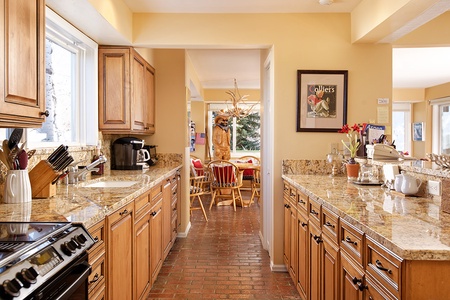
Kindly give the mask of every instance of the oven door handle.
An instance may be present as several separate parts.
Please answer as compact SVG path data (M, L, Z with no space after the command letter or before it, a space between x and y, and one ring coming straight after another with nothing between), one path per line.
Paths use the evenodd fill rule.
M68 299L68 297L74 293L83 283L84 281L87 285L88 276L90 275L92 269L88 262L84 261L79 264L75 266L71 272L70 276L76 277L77 279L73 282L60 294L55 298L55 300L59 300Z

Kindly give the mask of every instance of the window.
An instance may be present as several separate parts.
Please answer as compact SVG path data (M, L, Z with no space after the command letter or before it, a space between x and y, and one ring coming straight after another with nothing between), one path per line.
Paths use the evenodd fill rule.
M443 98L441 99L431 100L430 103L432 106L433 117L432 138L432 152L438 154L445 154L450 155L450 131L448 130L450 127L450 98Z
M97 145L98 134L97 67L97 53L98 45L48 8L46 8L46 90L46 108L50 114L41 128L27 130L27 142L29 147L51 147L62 143L74 146Z
M237 157L245 155L254 155L259 156L260 146L260 108L259 104L248 104L250 105L254 105L250 114L248 116L239 119L234 117L229 119L229 124L231 132L231 141L230 145L232 157ZM212 133L215 117L221 109L227 109L227 104L223 103L210 103L208 106L208 132ZM210 147L210 153L213 153L212 134L208 135L208 140Z
M392 122L392 129L393 141L395 141L396 149L404 152L409 151L411 155L411 103L400 103L396 102L398 103L393 103Z

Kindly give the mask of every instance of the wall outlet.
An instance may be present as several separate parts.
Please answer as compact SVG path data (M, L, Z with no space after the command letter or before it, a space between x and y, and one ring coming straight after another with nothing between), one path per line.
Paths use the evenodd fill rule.
M432 195L439 196L441 195L441 182L432 180L429 180L428 183L428 193Z

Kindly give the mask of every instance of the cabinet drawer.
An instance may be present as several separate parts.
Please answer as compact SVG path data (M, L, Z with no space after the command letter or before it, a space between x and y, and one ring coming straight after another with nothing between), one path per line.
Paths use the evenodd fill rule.
M104 252L105 248L105 236L106 238L105 224L104 220L102 220L88 229L89 232L96 242L88 251L89 257L90 258L96 254L93 254L99 251L100 251Z
M328 237L336 244L339 244L339 217L328 209L322 206L322 232Z
M383 288L379 286L375 283L375 281L370 278L369 274L367 277L366 275L366 291L365 295L364 300L396 300L401 299L392 295Z
M89 293L89 300L104 300L106 299L105 294L105 290L106 288L104 284L103 286L99 286L99 288L94 290L92 293Z
M308 208L309 220L311 221L317 226L320 228L321 222L321 204L320 204L314 200L310 199L309 200L308 204L309 210Z
M402 260L387 249L368 237L366 241L367 244L366 249L366 273L370 274L378 283L387 289L398 298L400 298L400 294L401 270Z
M109 216L108 217L109 224L112 224L129 214L133 212L134 204L135 203L130 203L126 205L119 209Z
M154 186L151 190L150 194L151 204L152 206L161 199L162 199L163 185L162 183L157 184L159 185Z
M289 197L290 187L289 183L285 181L283 183L283 192L286 197Z
M142 214L144 214L149 211L151 205L150 200L149 194L147 193L144 194L135 199L134 203L135 213L135 219L139 219Z
M105 276L106 272L105 257L104 255L101 255L97 257L95 261L91 262L90 263L92 267L92 269L91 273L88 278L88 289L89 293L90 293L99 286L103 285L104 287L105 283Z
M289 186L289 201L292 203L296 203L297 199L296 200L297 193L297 189L295 187L291 186Z
M341 249L347 253L358 263L360 267L363 267L363 251L364 247L363 243L364 233L343 220L341 218L340 227L340 245Z
M300 191L297 191L297 208L300 210L304 210L302 211L307 212L308 210L309 201L309 197L305 194Z

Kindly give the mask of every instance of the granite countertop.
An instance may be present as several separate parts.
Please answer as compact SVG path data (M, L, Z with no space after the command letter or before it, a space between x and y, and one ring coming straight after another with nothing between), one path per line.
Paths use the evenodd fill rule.
M146 192L165 178L175 173L181 166L181 164L164 164L153 166L146 170L132 171L105 171L105 174L101 176L92 176L90 180L72 185L58 184L56 196L44 199L33 199L31 202L19 204L0 204L0 221L4 222L15 221L68 221L76 223L81 223L88 228L101 220L119 208L133 200L138 196ZM139 182L127 188L86 187L84 186L96 181L136 181Z
M440 197L432 198L405 196L388 191L379 186L363 186L348 182L345 176L332 177L325 175L281 175L288 182L344 219L404 259L409 260L450 260L450 214L440 211Z

